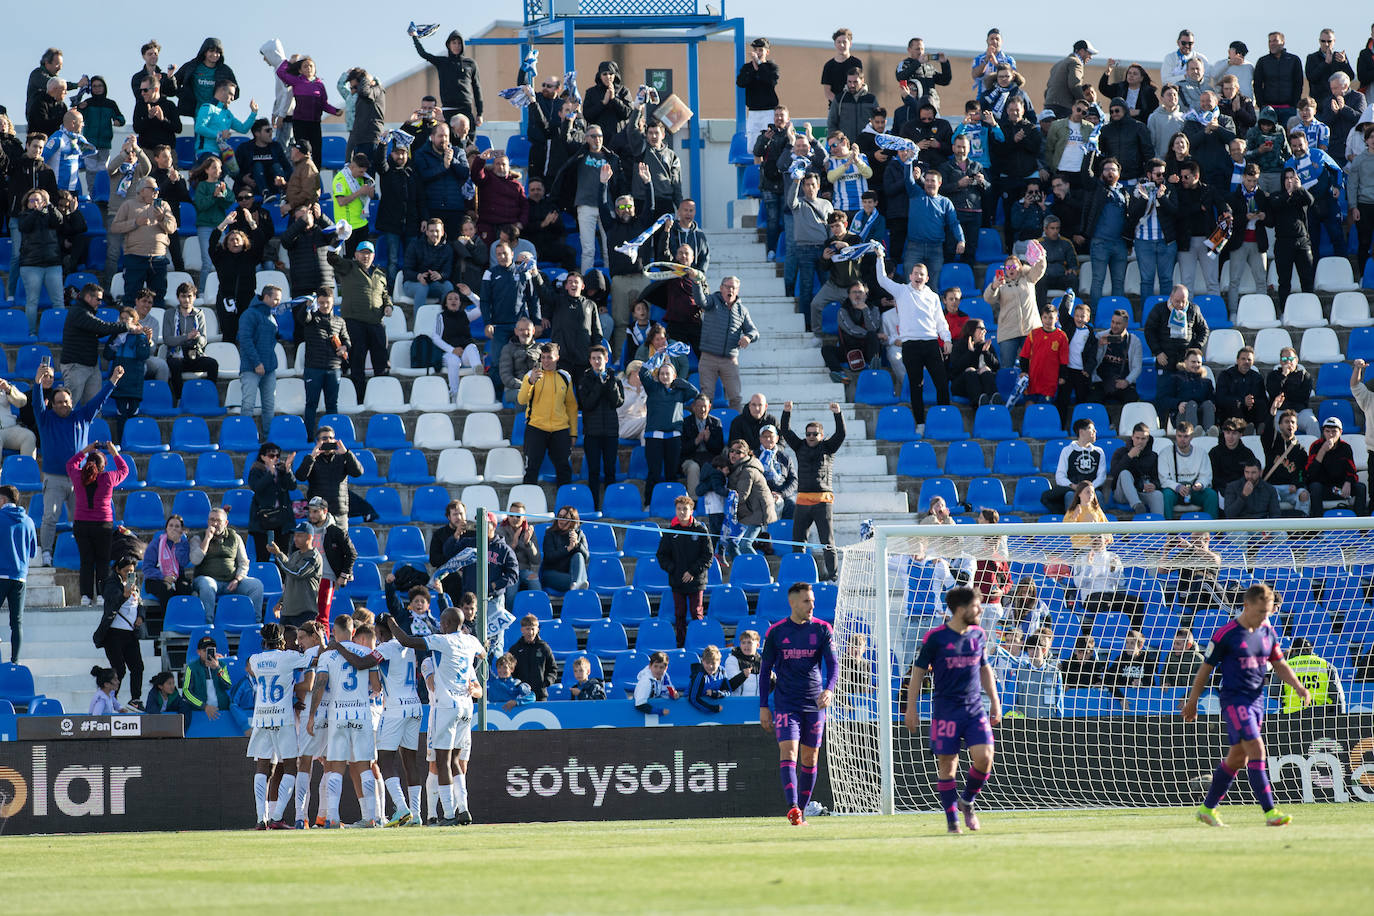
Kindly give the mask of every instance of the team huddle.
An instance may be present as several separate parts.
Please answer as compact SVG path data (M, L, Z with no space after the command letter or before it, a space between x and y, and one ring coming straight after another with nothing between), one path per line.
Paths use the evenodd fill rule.
M471 824L465 777L470 756L474 698L483 694L477 664L485 649L476 638L462 630L462 613L451 607L442 613L436 633L407 635L393 617L384 614L374 625L370 612L359 611L333 619L333 638L314 620L296 629L270 623L263 625L263 651L249 658L246 671L254 687L254 710L247 756L257 761L254 787L257 829L292 829L285 816L294 793L296 830L310 827L309 808L313 760L325 764L315 826L338 828L345 772L352 780L362 814L352 827ZM417 677L424 678L429 699L428 760L428 818L422 818L418 751L423 714ZM394 806L388 819L382 787Z

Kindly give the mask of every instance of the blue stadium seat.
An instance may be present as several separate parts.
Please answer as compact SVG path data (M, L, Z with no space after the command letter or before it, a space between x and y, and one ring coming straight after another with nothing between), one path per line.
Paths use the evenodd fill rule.
M576 628L586 628L603 620L604 616L600 598L591 588L567 592L564 596L562 606L560 610L559 619Z
M1005 513L1011 510L1007 502L1003 482L998 477L979 477L970 482L966 496L966 500L975 510L984 509L994 509L1000 513Z
M947 451L943 473L952 477L974 477L988 474L988 468L982 446L976 442L966 441L951 443Z
M987 404L977 408L974 418L972 437L976 439L984 439L997 441L1017 439L1017 435L1013 427L1010 411L1004 405Z
M256 453L260 446L257 424L253 418L241 416L229 416L222 421L218 443L220 450Z
M189 379L184 382L180 404L180 413L202 417L223 417L227 412L221 405L218 390L216 384L207 379Z
M1050 481L1043 477L1035 476L1033 477L1023 477L1017 480L1012 503L1013 511L1037 515L1043 510L1043 505L1040 500L1041 495L1050 490Z
M410 447L411 443L406 434L402 418L394 414L374 414L368 420L365 443L366 447L385 451L401 449Z
M639 589L621 588L613 594L609 612L610 620L627 627L638 627L652 616L647 594ZM616 559L615 564L620 565ZM623 580L623 568L621 574Z
M354 578L340 590L342 595L352 601L365 602L370 595L385 591L381 575L376 564L368 562L355 562L353 572Z
M347 142L347 138L337 134L323 136L321 153L322 167L327 170L338 171L344 167Z
M797 548L792 543L793 524L791 519L781 519L767 526L767 539L772 544L773 552L778 555L795 552Z
M1341 420L1346 434L1363 432L1363 411L1356 413L1353 402L1348 399L1330 398L1322 401L1316 411L1320 415L1319 419L1322 423L1328 418L1333 416Z
M52 359L53 355L51 350L44 344L31 344L19 348L16 354L14 364L14 370L11 377L18 380L31 382L35 378L40 364L44 357ZM57 360L52 360L55 368Z
M15 705L27 708L37 695L32 671L26 665L11 663L0 663L0 700L4 700Z
M669 592L670 588L667 576L656 557L645 557L637 560L632 582L633 587L653 595L657 595L661 598Z
M628 648L628 641L625 629L617 620L596 620L590 624L586 645L586 651L599 659L610 659L613 653L624 653Z
M786 588L797 582L816 583L819 577L814 558L808 553L793 553L784 555L780 559L776 583Z
M675 632L672 621L667 618L652 618L641 625L638 629L635 641L635 648L646 652L667 651L675 649L677 645Z
M651 518L663 518L671 520L676 514L674 502L678 496L687 494L685 488L681 483L671 482L661 482L656 484L652 492L649 513Z
M616 538L615 529L607 524L594 522L581 525L581 529L586 539L590 555L621 556L622 552Z
M1214 330L1221 328L1232 328L1227 305L1224 298L1219 295L1202 294L1194 297L1194 302L1199 308L1209 328Z
M373 562L380 564L386 562L388 558L380 547L375 530L365 525L351 526L348 533L356 552L356 560Z
M189 530L195 530L195 524L189 520L207 518L212 507L208 496L203 490L195 489L184 489L177 492L174 496L171 513L180 515L188 521L187 526Z
M735 625L749 614L748 598L742 588L732 584L726 584L710 593L707 611L709 617L723 624Z
M239 635L239 641L235 654L241 660L245 662L254 654L263 651L263 646L261 632L261 627L253 627L242 630Z
M510 166L523 169L528 166L531 147L530 141L522 135L516 133L508 137L505 147Z
M896 471L898 475L914 477L936 476L941 472L934 448L929 442L919 441L907 441L902 444L899 454Z
M743 168L740 189L740 198L759 198L761 194L760 179L760 169L758 165L751 163ZM765 211L760 217L766 217Z
M0 309L0 343L12 345L27 344L33 340L33 336L29 332L27 317L25 311L19 308Z
M519 591L513 603L512 612L518 620L531 613L543 623L554 620L551 603L549 597L544 591L534 590Z
M413 525L400 525L389 529L386 542L387 558L394 563L412 562L422 565L428 561L428 549L421 529ZM356 529L351 525L350 534Z
M130 493L126 499L122 520L123 524L134 529L160 531L165 525L166 512L160 494L150 491L144 490ZM193 525L200 522L192 522Z
M146 475L148 485L166 489L180 489L192 485L184 460L180 453L173 452L162 454L154 454L149 458Z
M408 519L402 508L399 492L394 488L389 486L377 486L369 488L366 492L365 497L377 513L376 521L381 524L390 525L403 523Z
M1058 458L1063 449L1067 448L1072 440L1059 438L1048 441L1044 446L1040 468L1040 472L1053 477L1057 470Z
M1021 477L1035 473L1035 465L1029 445L1020 439L1008 441L999 442L996 448L991 470L995 474L1014 477Z
M435 476L430 470L424 452L418 449L411 448L398 450L392 454L387 474L387 482L397 484L432 484Z
M1374 362L1374 327L1361 327L1351 329L1346 349L1346 356L1348 360L1362 359L1368 362Z
M229 593L218 596L215 609L215 627L230 633L236 633L244 629L261 625L257 610L249 596L233 593Z
M944 477L926 478L922 483L919 493L917 511L921 513L928 512L931 500L937 496L943 497L950 512L956 515L962 513L959 504L960 500L954 482Z
M774 582L765 557L759 554L742 554L735 559L731 569L730 584L740 588L747 593L755 593Z
M243 482L236 469L234 457L225 452L214 451L200 454L196 460L195 481L198 486L220 489L227 489L241 486ZM179 453L172 453L180 458Z
M613 595L628 588L624 569L619 558L603 556L601 557L592 557L588 565L588 575L590 587L600 595Z
M996 228L980 228L974 259L977 263L1000 263L1004 261L1005 257L1002 235Z
M350 450L359 461L363 469L363 474L352 479L355 483L366 486L373 485L380 485L386 483L386 479L380 474L375 456L369 449L355 449L350 446Z
M1351 369L1347 364L1339 362L1322 364L1318 369L1314 393L1321 398L1338 397L1350 397L1349 381L1351 373Z
M598 519L602 517L602 513L596 510L594 504L594 498L589 487L584 484L573 483L561 485L558 489L555 499L555 510L570 506L577 509L581 519Z
M887 369L863 370L857 375L854 403L875 406L885 406L897 404L897 397L892 375Z
M874 438L879 441L900 442L909 442L921 438L916 431L914 418L908 405L896 405L880 408L875 427Z
M58 534L55 546L53 564L57 568L75 571L80 569L80 556L72 531L63 531ZM157 527L161 528L163 523L159 522Z
M727 654L724 632L720 622L709 617L704 619L690 620L687 625L684 646L689 652L698 655L709 645L713 645L722 650L722 655Z
M790 613L790 606L787 599L786 591L790 583L779 582L761 589L756 604L756 614L770 625L787 617Z
M1075 405L1071 414L1069 428L1071 432L1075 422L1081 418L1086 418L1092 421L1099 435L1104 435L1113 429L1107 410L1101 403L1084 402ZM1112 453L1104 451L1109 461Z
M188 634L196 627L204 626L205 622L204 606L197 597L189 595L178 595L169 599L162 627L163 634L173 633Z
M123 492L142 489L148 485L146 482L140 479L137 462L129 460L125 460L128 470L127 476L117 485L116 490Z
M283 452L294 452L309 451L314 445L307 433L303 418L298 416L279 414L274 417L267 434L266 439L278 445Z
M648 665L648 653L638 650L626 650L628 651L614 653L612 658L608 659L613 664L612 682L607 685L607 696L624 700L634 690L639 673Z
M1025 407L1022 421L1021 434L1022 439L1051 439L1065 436L1057 407L1049 404L1030 404Z
M283 595L283 581L278 566L273 562L251 562L249 576L257 579L263 585L264 607L269 611Z
M638 486L630 482L620 482L607 487L603 495L603 517L620 521L642 521L649 517L644 508L643 498ZM629 476L634 476L633 467Z
M38 341L60 342L64 328L67 310L62 307L54 307L40 311L38 331Z
M953 405L938 405L927 410L924 438L935 441L955 442L969 439L960 408Z
M162 442L160 428L156 418L138 416L127 420L124 426L121 447L124 451L136 453L153 454L168 451L169 446Z
M166 381L153 379L145 379L144 384L143 400L140 406L140 414L150 417L172 417L179 416L181 412L173 400L171 390Z
M647 478L648 472L646 453L643 445L638 445L631 450L627 474L627 478L631 480L643 480Z
M655 556L661 537L661 529L652 524L630 526L625 531L622 551L624 555L639 558L643 558Z
M838 316L841 306L840 302L833 302L824 306L822 316L822 333L829 335L838 335Z
M959 287L965 297L977 296L980 291L976 286L974 274L970 266L961 262L945 262L942 267L939 278L938 287L941 294L946 290L952 287Z
M60 716L66 714L63 705L59 699L43 696L38 696L29 704L28 715L35 716Z
M744 130L733 133L729 149L729 164L739 166L753 164L752 145L749 137Z
M4 458L3 469L0 469L0 483L14 486L21 492L41 492L43 488L40 467L35 459L27 455L15 454Z

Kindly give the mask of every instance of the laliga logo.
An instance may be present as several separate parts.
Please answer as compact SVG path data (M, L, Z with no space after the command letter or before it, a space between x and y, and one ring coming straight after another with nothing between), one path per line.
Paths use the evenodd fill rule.
M1304 803L1316 802L1314 786L1330 789L1335 802L1351 801L1351 795L1359 801L1374 801L1374 763L1362 762L1368 757L1374 757L1374 737L1365 737L1352 745L1347 755L1349 774L1340 757L1343 749L1340 743L1330 738L1317 739L1310 744L1306 755L1293 754L1270 757L1268 764L1271 778L1276 785L1281 784L1284 770L1291 767L1296 769L1302 784L1302 799ZM1318 769L1325 769L1325 773L1319 774Z
M0 785L8 783L12 790L7 794L0 791L0 819L9 818L22 811L32 795L31 815L42 818L49 814L49 798L53 801L59 813L70 817L114 815L126 815L126 783L142 776L142 767L69 766L62 769L50 783L46 745L35 745L32 752L32 783L11 767L0 766ZM62 725L65 731L70 728L71 722L65 719ZM84 786L72 792L74 784Z
M70 735L73 731L73 721L69 718L63 718L60 723L60 729L63 735Z

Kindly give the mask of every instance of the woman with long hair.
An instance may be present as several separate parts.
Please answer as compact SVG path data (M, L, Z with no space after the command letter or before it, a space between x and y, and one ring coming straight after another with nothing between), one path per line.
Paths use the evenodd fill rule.
M196 215L196 230L199 242L201 265L198 286L204 290L213 265L211 257L211 237L216 226L224 222L229 213L233 198L224 174L224 165L218 157L210 156L198 163L191 171L187 179Z
M128 475L130 469L114 443L93 442L67 460L66 470L73 485L75 505L73 532L80 556L79 579L82 606L92 606L98 585L103 584L108 572L113 531L112 495L114 490ZM113 468L108 469L103 448L112 455Z
M102 583L103 613L100 627L105 631L102 646L117 678L111 699L118 693L118 682L123 681L126 671L130 676L130 705L139 706L144 667L138 635L144 623L140 608L141 597L136 578L137 558L131 555L119 557L112 572Z
M292 128L296 140L310 141L312 158L317 168L322 167L322 139L321 122L324 112L337 116L344 112L329 102L326 84L318 78L316 64L311 56L294 55L289 59L280 63L276 69L277 76L291 89L295 100L295 106L291 116Z
M1167 181L1174 184L1180 182L1179 172L1184 162L1194 162L1191 152L1191 145L1187 136L1180 131L1175 133L1170 137L1167 150L1164 157Z
M574 506L563 506L556 511L556 519L546 530L543 538L542 551L543 555L539 574L542 589L564 592L586 588L588 583L587 572L589 552L586 536L580 529L580 514Z
M177 594L192 594L193 568L190 562L189 539L185 531L184 518L177 513L167 518L163 532L155 535L145 550L142 566L144 588L160 603L164 616L169 599Z
M270 537L287 554L291 548L291 535L295 525L291 495L298 485L291 468L295 453L283 453L277 444L269 441L263 444L248 472L246 482L253 495L250 508L249 533L254 535L255 559L259 562L266 562L269 558L267 544Z
M964 325L952 346L949 358L951 380L950 385L951 393L964 397L978 406L1003 401L997 390L997 376L1000 365L996 349L987 341L986 326L980 318L970 318Z
M259 257L253 249L249 236L238 228L223 232L233 220L232 215L225 218L212 232L210 238L211 256L219 281L219 287L216 299L216 311L223 341L237 344L237 331L241 315L256 296L256 273Z
M1110 99L1120 98L1126 101L1128 115L1142 124L1147 124L1150 115L1159 105L1155 87L1148 73L1141 64L1133 62L1126 66L1123 78L1118 82L1111 79L1117 72L1116 61L1109 61L1107 68L1100 77L1098 87L1102 98Z
M101 715L105 716L123 713L138 712L136 708L123 704L116 698L121 680L118 674L111 668L104 668L98 665L92 667L90 673L96 682L96 692L93 697L88 711L88 715Z

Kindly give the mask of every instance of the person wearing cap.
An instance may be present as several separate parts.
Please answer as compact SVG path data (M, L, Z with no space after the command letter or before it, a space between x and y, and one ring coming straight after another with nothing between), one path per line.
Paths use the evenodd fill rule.
M110 232L123 236L125 289L123 302L126 307L133 307L138 292L146 287L152 291L160 303L167 292L168 248L178 225L170 205L158 199L158 186L154 179L145 176L137 185L137 196L120 205L110 225Z
M1241 437L1245 426L1244 421L1233 417L1221 423L1221 440L1208 452L1212 470L1212 480L1214 489L1223 497L1231 483L1243 479L1245 467L1250 463L1259 464L1259 460L1248 446L1241 442Z
M193 711L203 711L211 721L217 720L221 709L229 710L231 682L227 666L220 661L214 637L207 635L200 639L196 647L196 657L188 660L182 679L183 683L182 696Z
M1271 108L1279 123L1286 123L1287 119L1296 113L1296 106L1302 94L1304 79L1303 60L1286 50L1286 39L1283 32L1275 31L1267 35L1269 53L1256 61L1252 80L1255 104L1259 108Z
M382 319L391 313L393 307L387 274L374 264L375 248L372 242L365 241L358 245L350 260L331 248L327 255L327 261L334 270L338 294L343 303L341 310L351 341L350 373L359 402L364 400L367 379L366 372L367 357L371 357L374 377L390 375L387 333Z
M1307 468L1311 501L1311 518L1323 517L1325 508L1351 508L1359 517L1366 514L1366 486L1359 481L1351 446L1342 439L1343 424L1339 417L1329 416L1322 423L1321 436L1309 446Z
M780 104L776 90L780 76L778 65L768 59L771 46L768 38L760 37L752 41L748 50L748 58L737 74L736 86L744 90L746 112L745 135L752 149L754 139L771 123L774 109Z
M274 542L269 542L267 549L283 577L283 594L274 611L274 616L284 625L299 626L308 621L317 619L321 612L320 599L323 570L323 558L314 545L314 526L303 520L296 527L292 535L292 552L288 555Z
M307 482L307 499L323 498L327 512L340 520L340 526L346 531L349 506L348 478L362 476L364 472L360 460L351 453L344 442L336 438L334 429L329 426L320 426L316 433L316 446L302 461L296 472L297 480Z
M291 173L283 192L282 213L293 213L303 207L308 207L319 202L321 195L321 182L319 169L315 165L312 159L312 148L310 142L305 140L297 140L291 144L289 153L292 167Z
M229 525L227 513L222 507L211 508L205 530L202 535L192 536L190 542L190 561L194 567L193 590L204 606L207 625L214 625L217 599L227 594L240 594L249 597L258 620L262 619L263 587L261 581L248 575L249 563L245 541L242 536Z
M1099 53L1087 40L1079 39L1073 46L1071 54L1054 64L1050 72L1044 98L1046 108L1052 110L1058 118L1067 117L1073 103L1084 99L1084 91L1087 87L1084 78L1084 65Z
M327 623L330 619L330 611L334 592L352 579L357 552L346 531L346 517L331 515L327 501L317 496L310 499L307 506L307 516L303 523L308 526L313 549L319 553L322 561L317 599L318 619Z

